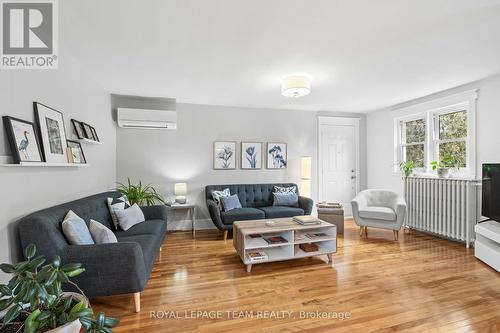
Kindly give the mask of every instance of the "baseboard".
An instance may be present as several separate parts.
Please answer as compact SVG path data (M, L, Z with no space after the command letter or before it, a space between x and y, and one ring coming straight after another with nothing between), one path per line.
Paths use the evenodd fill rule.
M167 229L170 231L188 231L192 230L192 221L190 220L178 220L176 221L168 221L167 224ZM211 219L197 219L196 222L196 230L212 230L216 229Z

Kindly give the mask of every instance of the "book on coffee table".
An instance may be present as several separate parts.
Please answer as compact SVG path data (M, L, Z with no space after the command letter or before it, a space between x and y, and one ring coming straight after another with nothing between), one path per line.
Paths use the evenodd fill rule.
M274 236L270 237L265 237L264 240L269 244L275 244L284 243L288 243L288 242L284 237L280 236Z
M261 261L268 260L268 255L263 251L253 251L247 253L247 256L251 262L256 262Z
M312 225L321 224L321 220L318 219L318 218L311 216L308 215L304 216L297 216L293 217L293 220L297 223L303 225Z

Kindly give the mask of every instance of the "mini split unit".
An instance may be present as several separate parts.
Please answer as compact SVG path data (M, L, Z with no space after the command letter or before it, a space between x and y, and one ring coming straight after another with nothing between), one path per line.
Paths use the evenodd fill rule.
M156 129L177 129L177 111L154 110L142 109L120 108L117 108L117 114L118 126L122 128Z

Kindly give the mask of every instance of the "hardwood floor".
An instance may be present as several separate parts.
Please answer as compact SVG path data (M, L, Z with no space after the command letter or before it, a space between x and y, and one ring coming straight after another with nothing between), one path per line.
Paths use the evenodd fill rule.
M134 303L132 295L91 299L95 311L103 311L122 320L115 332L264 332L288 331L330 332L500 332L500 274L473 257L473 249L467 250L464 245L414 232L410 234L401 231L397 242L392 232L369 228L368 239L360 238L358 229L352 221L346 221L345 238L338 238L338 252L334 257L334 267L326 265L326 257L256 265L249 274L234 249L230 238L226 243L222 239L222 233L215 231L198 231L196 240L192 240L190 232L174 233L168 235L145 291L141 294L142 308L141 313L134 313ZM331 318L301 318L301 310L313 315L316 311ZM197 316L189 311L201 311L198 315L218 315L222 318L187 318L185 311L189 317ZM342 320L333 317L341 312L350 314L349 318ZM282 317L264 319L265 314ZM247 311L250 313L229 313L225 311ZM158 319L162 315L179 317Z

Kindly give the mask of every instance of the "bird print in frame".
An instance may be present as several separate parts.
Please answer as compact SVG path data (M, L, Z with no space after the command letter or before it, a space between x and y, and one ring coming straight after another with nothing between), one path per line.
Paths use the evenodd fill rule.
M33 123L23 120L7 116L3 116L3 120L6 131L11 149L14 163L18 164L21 162L43 162L40 147Z

